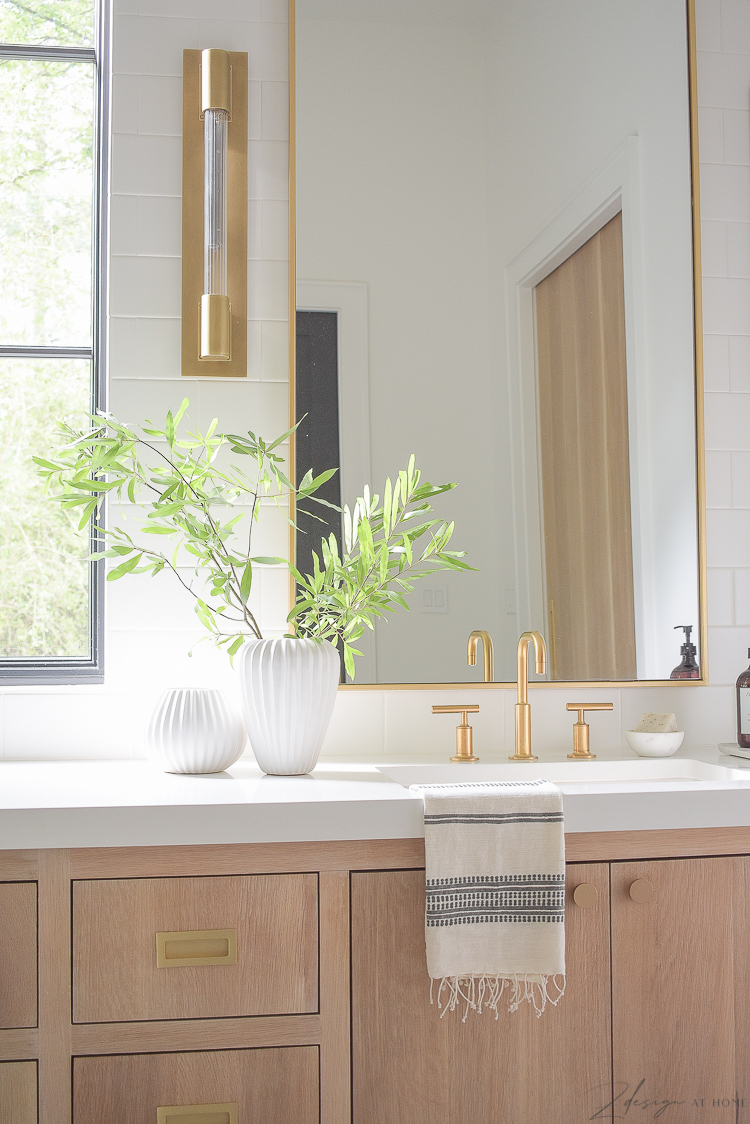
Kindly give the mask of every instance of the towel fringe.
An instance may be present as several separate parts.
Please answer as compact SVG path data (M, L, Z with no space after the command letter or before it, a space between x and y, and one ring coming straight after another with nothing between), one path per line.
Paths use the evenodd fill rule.
M508 1012L512 1013L518 1010L523 1002L532 1003L537 1017L542 1015L548 1002L555 1007L565 993L565 975L514 974L509 976L493 976L485 974L479 976L471 975L440 978L436 1000L432 999L434 979L430 980L430 1004L436 1001L441 1020L449 1011L454 1012L460 1000L465 1004L462 1022L466 1022L470 1009L481 1015L484 1008L494 1011L496 1021L499 1016L498 1004L506 988L511 990ZM447 991L445 1003L440 1003L444 987ZM551 990L553 986L557 993L553 999Z

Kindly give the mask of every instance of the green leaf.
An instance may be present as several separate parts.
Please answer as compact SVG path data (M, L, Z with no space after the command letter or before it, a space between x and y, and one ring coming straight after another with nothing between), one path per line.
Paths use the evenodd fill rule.
M273 565L286 564L286 559L281 557L273 556L255 556L249 559L252 562L267 565Z
M142 552L138 554L117 566L107 574L107 581L117 580L134 569L139 564L142 557Z
M242 603L246 604L251 590L253 574L252 569L252 560L248 560L242 575L240 589L240 595Z

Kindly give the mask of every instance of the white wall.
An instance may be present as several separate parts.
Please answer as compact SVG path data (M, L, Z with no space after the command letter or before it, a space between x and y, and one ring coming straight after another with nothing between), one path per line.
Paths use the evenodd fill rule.
M181 399L187 385L202 418L216 410L233 421L243 413L268 432L283 426L286 414L285 240L277 222L286 194L284 93L286 80L286 5L272 0L222 0L224 10L243 19L223 21L219 41L212 0L117 0L115 26L115 129L113 190L120 199L113 216L112 405L133 420ZM587 689L587 696L615 702L613 714L591 714L592 740L603 747L623 745L622 733L647 709L675 710L692 746L734 738L734 679L745 666L750 637L750 445L750 5L747 0L698 0L704 253L710 650L710 687ZM179 202L179 58L182 48L210 45L249 50L255 94L251 128L250 276L258 275L263 304L251 310L251 379L245 384L179 378ZM184 653L197 635L189 610L172 586L146 578L116 583L108 589L107 679L103 688L9 688L0 693L1 753L5 759L139 756L141 725L162 685L196 682L235 688L225 661L203 645L192 666ZM340 693L325 750L330 754L357 753L375 758L385 753L448 752L453 744L453 722L430 714L434 692L347 691ZM513 742L513 692L446 692L440 701L478 701L482 708L475 721L477 753L503 750ZM568 744L570 716L564 713L570 690L547 689L532 692L535 746L541 752ZM280 588L268 604L271 627L283 616L284 598Z
M248 429L273 437L288 427L288 4L279 0L114 0L111 195L111 291L109 408L124 421L161 418L188 395L192 421L204 428L215 414L222 427L238 433ZM213 46L249 52L249 98L248 379L184 379L180 374L182 50ZM204 642L190 658L188 652L202 634L187 595L163 576L106 584L105 685L73 688L12 688L2 694L2 755L9 757L142 755L141 734L144 721L164 687L181 683L236 686L226 657ZM283 633L288 587L286 573L263 571L254 599L266 634ZM285 520L271 507L259 524L258 553L285 554L288 540ZM127 514L112 508L110 522Z

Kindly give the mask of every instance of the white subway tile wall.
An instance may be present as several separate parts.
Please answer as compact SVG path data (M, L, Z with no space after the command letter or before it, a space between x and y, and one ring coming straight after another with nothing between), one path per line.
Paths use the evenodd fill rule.
M195 422L205 424L215 414L232 429L255 428L267 435L285 429L288 370L287 316L288 114L287 0L221 0L222 20L215 20L216 0L115 0L111 263L110 408L130 421L161 416L187 393ZM750 640L750 0L697 0L705 336L704 341L708 510L710 688L586 689L587 700L613 701L614 712L590 715L593 745L616 749L644 710L675 710L692 746L734 738L734 684ZM249 131L249 267L248 380L185 380L180 377L180 160L182 49L211 46L250 52ZM142 729L161 689L176 684L220 686L236 699L238 686L224 658L203 642L189 605L166 576L121 581L108 586L106 684L99 688L10 688L0 694L0 755L8 759L142 756ZM419 691L340 692L324 752L330 756L452 752L455 734L452 717L431 715L432 693ZM503 752L513 741L513 692L446 691L441 702L479 702L474 722L477 753ZM533 691L535 749L540 753L564 749L571 741L568 689ZM283 632L288 590L286 574L264 569L253 594L265 630ZM280 552L287 532L278 513L264 511L263 551Z
M713 738L734 738L733 694L730 687L747 662L747 649L750 644L750 31L750 4L745 0L698 0L698 52L699 128L704 289L704 332L709 618L709 673L717 703L724 697ZM689 730L690 741L695 742L696 730Z

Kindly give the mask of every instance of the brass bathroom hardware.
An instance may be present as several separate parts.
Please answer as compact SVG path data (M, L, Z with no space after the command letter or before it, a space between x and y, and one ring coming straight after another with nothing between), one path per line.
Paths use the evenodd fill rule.
M576 905L581 908L590 908L596 906L598 899L598 892L595 886L586 883L582 883L575 887L573 894L573 898Z
M481 640L483 648L484 666L484 683L494 683L494 653L492 640L490 634L485 630L473 630L469 636L467 650L467 664L472 666L476 664L476 659L478 642Z
M467 719L468 713L477 713L479 709L479 704L469 705L433 705L432 714L446 713L461 714L461 723L456 728L456 755L449 760L459 763L471 763L480 760L473 753L473 733L472 728Z
M166 932L156 933L157 959L157 968L215 965L229 965L237 963L237 937L236 928L204 931Z
M592 754L589 749L589 725L585 722L584 715L586 711L613 711L613 703L588 703L584 704L574 703L569 703L565 706L567 711L578 711L578 720L573 726L573 733L574 749L573 753L567 755L569 759L580 760L588 760L595 759L596 755Z
M157 1124L238 1124L238 1102L195 1105L165 1106L157 1108Z
M248 53L209 48L183 51L182 249L182 376L247 377L247 249Z
M645 904L652 900L654 892L654 887L648 879L642 878L634 881L629 888L629 895L632 900L638 904Z
M547 665L545 641L542 635L536 631L526 631L520 636L517 652L517 703L515 709L515 753L508 759L518 761L533 761L538 759L531 753L531 709L528 700L528 645L533 642L535 650L535 669L537 674L545 674Z

